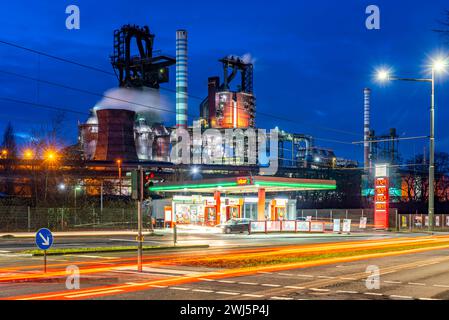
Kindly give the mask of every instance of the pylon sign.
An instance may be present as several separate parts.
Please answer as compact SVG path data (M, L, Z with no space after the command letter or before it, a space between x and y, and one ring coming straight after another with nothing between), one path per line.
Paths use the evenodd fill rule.
M387 229L389 225L389 179L388 174L387 165L383 164L384 165L376 165L375 176L374 183L375 181L374 206L374 225L376 229Z

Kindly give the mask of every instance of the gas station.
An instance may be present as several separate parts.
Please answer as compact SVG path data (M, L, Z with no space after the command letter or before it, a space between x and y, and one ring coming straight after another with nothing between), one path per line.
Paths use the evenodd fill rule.
M289 193L298 191L315 190L336 190L336 180L305 179L263 176L245 176L225 178L185 181L181 183L161 183L149 188L151 192L170 194L171 205L164 206L165 223L190 224L213 226L225 222L233 218L246 218L256 221L271 221L296 220L297 199L289 199Z

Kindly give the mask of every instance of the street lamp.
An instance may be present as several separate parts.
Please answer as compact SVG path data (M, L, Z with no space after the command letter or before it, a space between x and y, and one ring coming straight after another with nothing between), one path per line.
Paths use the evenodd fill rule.
M429 229L431 231L433 230L434 220L434 177L435 165L434 161L435 151L435 134L434 126L435 104L435 73L444 71L448 64L448 59L439 57L432 60L430 65L431 69L431 78L403 78L395 77L390 75L391 71L386 69L380 69L377 73L377 80L382 81L394 80L418 82L427 82L431 84L431 96L430 119L430 141L429 154L430 152L429 161L429 194L428 207Z
M23 155L24 159L25 159L29 160L33 158L34 154L32 150L30 149L25 149L23 153Z
M122 161L121 159L117 159L116 161L118 168L119 184L119 195L123 194L122 193Z

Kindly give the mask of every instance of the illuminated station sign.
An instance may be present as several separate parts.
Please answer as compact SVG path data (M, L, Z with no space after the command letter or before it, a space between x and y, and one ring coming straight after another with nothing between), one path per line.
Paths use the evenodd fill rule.
M388 170L387 165L376 165L375 174L375 183L374 206L374 222L375 228L382 229L387 229L389 225L388 216L389 218L389 183Z

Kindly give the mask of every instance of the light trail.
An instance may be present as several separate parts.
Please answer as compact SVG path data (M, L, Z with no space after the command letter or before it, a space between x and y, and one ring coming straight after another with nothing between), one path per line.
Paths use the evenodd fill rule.
M215 279L219 279L249 275L255 274L260 271L271 272L293 269L319 266L323 265L385 257L429 251L449 248L449 243L429 248L418 248L395 252L377 253L365 254L349 257L329 258L316 261L291 263L283 264L272 266L266 266L228 270L224 270L217 272L198 274L194 276L189 276L177 277L169 279L155 280L129 284L110 285L102 286L93 289L69 290L64 291L17 296L8 298L5 300L65 300L122 294L138 291L149 290L156 288L183 284L188 283L203 281L202 278Z
M230 260L241 258L261 258L269 256L299 254L330 252L342 252L356 249L368 249L391 248L399 247L405 245L432 243L449 243L449 236L422 236L420 237L410 237L398 239L396 238L339 242L322 244L294 245L281 246L266 248L244 249L235 249L216 254L212 254L209 252L200 252L192 256L192 252L186 252L182 254L186 257L179 257L179 253L167 255L153 256L146 256L144 259L144 266L184 265L196 261L213 259ZM29 273L14 275L0 276L0 283L26 281L55 277L61 277L66 275L65 267L68 265L78 264L73 260L66 263L55 264L64 267L41 274L42 264L25 267L36 268L38 273ZM106 260L91 262L84 262L89 266L85 268L80 268L80 274L92 274L117 270L125 267L130 268L136 267L136 257L122 258L117 259L117 264L105 266L101 263L110 263L115 260ZM7 268L0 271L6 271L12 273L20 271L20 269L15 269Z

